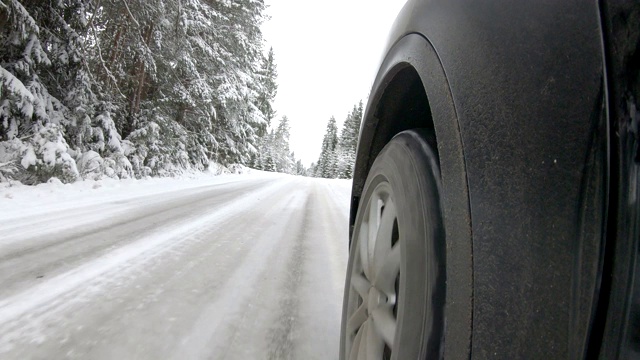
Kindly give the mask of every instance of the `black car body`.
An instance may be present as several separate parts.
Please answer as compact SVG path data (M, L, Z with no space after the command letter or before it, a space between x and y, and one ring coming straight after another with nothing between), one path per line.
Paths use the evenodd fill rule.
M357 154L350 224L357 227L358 208L363 206L363 190L375 158L396 135L410 129L433 129L441 184L441 208L446 239L440 246L440 279L429 296L433 321L423 333L427 355L456 359L481 358L520 359L619 359L640 356L640 334L638 245L640 230L639 210L640 40L640 7L638 2L553 1L527 2L509 1L409 0L396 21L365 112ZM349 356L343 340L342 357ZM384 356L399 357L386 350Z

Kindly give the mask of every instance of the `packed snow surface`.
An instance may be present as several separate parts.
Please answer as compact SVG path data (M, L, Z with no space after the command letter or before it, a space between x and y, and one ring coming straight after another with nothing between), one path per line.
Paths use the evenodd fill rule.
M206 175L169 179L86 181L65 185L55 182L32 187L3 185L0 191L0 359L52 358L85 359L337 359L343 286L347 259L347 225L350 181L305 178L271 173L253 172L245 175Z

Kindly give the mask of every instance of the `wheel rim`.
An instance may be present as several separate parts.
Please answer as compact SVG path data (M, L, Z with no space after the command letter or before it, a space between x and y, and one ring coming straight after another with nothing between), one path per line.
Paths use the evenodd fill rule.
M400 274L401 256L396 207L391 189L388 182L382 182L376 186L368 200L356 234L351 271L346 330L346 348L350 359L389 359L394 349L394 340L397 328L398 301Z

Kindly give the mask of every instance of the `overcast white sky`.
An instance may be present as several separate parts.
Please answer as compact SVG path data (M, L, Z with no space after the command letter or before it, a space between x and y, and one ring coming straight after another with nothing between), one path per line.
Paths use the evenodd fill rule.
M276 115L275 126L283 114L287 115L292 126L290 146L307 167L318 158L328 119L335 115L340 131L342 123L353 106L362 98L364 105L378 67L391 25L406 0L334 0L312 1L290 0L264 0L269 7L267 13L271 18L261 27L268 47L273 46L278 72L278 92L275 103Z

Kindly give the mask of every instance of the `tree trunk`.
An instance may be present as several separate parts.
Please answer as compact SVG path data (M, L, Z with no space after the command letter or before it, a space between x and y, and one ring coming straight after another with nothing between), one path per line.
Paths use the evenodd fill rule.
M110 56L107 65L107 67L110 71L112 68L112 66L115 62L117 58L119 51L120 39L124 30L125 26L117 26L116 34L115 34L112 47L110 51Z
M125 138L135 129L136 123L136 117L140 110L140 106L142 98L144 86L145 86L146 73L145 62L142 55L138 55L133 68L133 77L131 93L129 104L129 119L127 128L123 130L123 138ZM143 37L144 44L148 46L153 32L154 24L151 24L146 27Z

